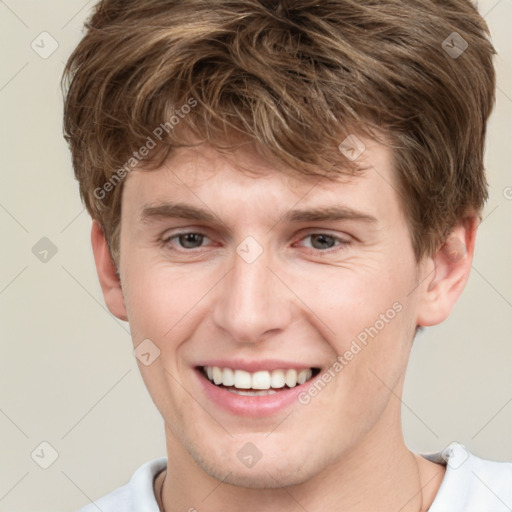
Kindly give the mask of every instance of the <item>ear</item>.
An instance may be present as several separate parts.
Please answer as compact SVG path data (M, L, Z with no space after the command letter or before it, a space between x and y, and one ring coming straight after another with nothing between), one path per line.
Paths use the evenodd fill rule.
M105 302L106 306L113 315L124 321L128 321L128 319L121 287L121 282L107 244L102 227L96 220L93 220L91 232L91 242L97 271Z
M417 326L430 326L440 324L448 317L462 292L468 280L472 264L477 230L479 223L479 217L475 214L470 214L458 225L451 231L445 242L434 256L430 258L425 267L429 274L421 288L421 296L418 307Z

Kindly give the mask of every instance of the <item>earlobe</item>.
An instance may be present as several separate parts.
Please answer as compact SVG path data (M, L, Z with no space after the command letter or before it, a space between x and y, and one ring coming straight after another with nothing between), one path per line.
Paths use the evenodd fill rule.
M452 230L444 243L434 256L430 258L428 274L424 277L425 282L420 290L421 296L418 308L417 326L431 326L440 324L448 317L461 294L468 280L473 259L475 241L479 220L476 214L464 218L464 221Z
M101 225L95 220L93 220L91 232L91 242L97 271L106 306L113 315L124 321L128 321L128 319L121 286L121 282L115 265L112 259Z

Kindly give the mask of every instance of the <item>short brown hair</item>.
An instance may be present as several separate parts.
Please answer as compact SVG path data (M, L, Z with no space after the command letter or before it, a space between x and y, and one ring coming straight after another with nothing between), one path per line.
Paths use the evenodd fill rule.
M488 195L483 160L486 124L495 100L494 50L485 21L469 0L159 0L104 0L98 3L86 24L87 32L68 60L62 81L65 90L64 132L71 149L74 169L80 185L80 194L91 216L102 224L116 266L119 260L119 232L123 178L134 166L159 166L173 149L193 139L209 142L218 148L229 149L229 133L237 133L295 172L310 176L338 177L342 173L355 172L355 165L336 148L349 133L378 137L383 134L393 150L402 206L407 217L417 261L439 248L451 228L469 211L481 212Z

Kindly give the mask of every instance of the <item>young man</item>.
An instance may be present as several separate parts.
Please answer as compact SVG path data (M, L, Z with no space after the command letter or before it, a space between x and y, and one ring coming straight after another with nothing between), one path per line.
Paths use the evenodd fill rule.
M494 512L512 510L512 464L481 460L456 442L441 453L421 457L406 448L401 429L400 400L410 350L417 330L444 322L462 292L470 272L477 228L488 192L482 161L487 122L494 100L495 78L486 24L468 0L298 0L289 2L254 0L136 1L106 0L98 4L66 69L65 135L70 145L81 195L93 219L92 246L106 305L115 316L129 322L141 374L165 423L167 457L145 463L125 486L85 507L81 511L293 511Z

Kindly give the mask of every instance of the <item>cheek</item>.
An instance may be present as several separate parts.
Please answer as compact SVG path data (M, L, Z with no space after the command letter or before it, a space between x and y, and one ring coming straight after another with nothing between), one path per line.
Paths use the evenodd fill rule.
M357 402L361 404L368 398L382 395L383 401L389 394L389 387L393 387L406 367L412 336L414 332L414 295L409 295L414 283L412 272L408 273L403 261L398 262L390 261L387 266L381 264L365 271L359 271L355 268L349 269L337 269L336 274L329 280L324 293L309 294L315 299L311 307L323 321L317 325L326 324L322 332L336 354L343 358L341 376L343 386L350 396L359 397L354 403L357 410Z
M351 340L358 339L363 342L374 337L378 332L379 336L391 331L399 332L403 325L402 319L406 305L410 299L407 295L411 287L409 279L390 265L386 268L381 265L363 266L356 262L349 267L332 269L330 272L318 271L314 277L295 279L290 274L286 280L294 283L293 290L306 307L301 307L304 312L308 309L312 312L310 317L324 337L341 353L346 349Z
M126 302L132 333L147 336L151 333L156 339L163 339L171 336L174 329L199 302L204 295L208 282L203 274L193 273L186 267L177 268L159 264L151 265L146 264L138 266L135 261L127 269L128 284L126 292Z

